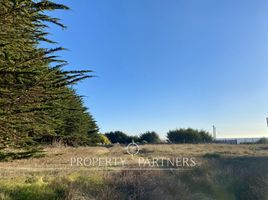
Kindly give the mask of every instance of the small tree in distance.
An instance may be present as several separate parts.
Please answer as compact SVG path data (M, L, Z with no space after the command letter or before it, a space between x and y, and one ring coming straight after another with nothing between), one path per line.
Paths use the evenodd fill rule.
M171 143L207 143L212 141L212 137L207 131L201 130L197 130L190 128L186 129L178 129L170 131L167 133L167 137Z
M159 143L160 141L159 135L155 132L153 131L151 132L149 131L140 135L140 141L142 142L146 141L144 142L154 144L156 143Z
M120 131L113 131L115 132L111 132L105 133L105 135L111 142L112 143L116 143L125 144L131 142L131 138L126 134Z

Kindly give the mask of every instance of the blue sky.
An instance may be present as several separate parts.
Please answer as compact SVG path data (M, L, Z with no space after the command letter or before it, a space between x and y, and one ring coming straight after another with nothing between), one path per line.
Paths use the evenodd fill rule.
M168 130L183 127L191 127L211 131L213 123L217 128L219 137L249 137L268 136L265 118L268 114L268 1L262 0L199 0L79 0L71 1L64 0L60 2L72 7L70 11L53 12L53 16L60 17L69 28L63 31L59 28L52 26L49 31L53 34L49 37L70 50L59 54L70 63L68 68L77 69L93 69L98 77L84 81L76 86L78 93L85 96L84 100L86 105L97 121L102 132L117 130L121 130L131 134L139 134L148 130L156 130L163 138Z

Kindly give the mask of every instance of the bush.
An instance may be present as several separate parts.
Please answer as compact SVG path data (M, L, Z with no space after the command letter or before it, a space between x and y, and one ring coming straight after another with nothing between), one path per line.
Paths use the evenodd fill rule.
M187 129L179 129L171 131L168 132L167 135L168 140L173 143L196 143L211 142L212 140L212 136L207 132L203 130L197 130L189 128Z
M126 144L132 141L131 137L130 137L126 134L120 131L117 131L113 132L105 133L105 136L112 142L110 143L115 143Z
M147 132L140 135L140 139L143 143L145 141L147 143L153 143L151 144L155 143L159 143L160 141L159 135L155 132Z
M104 135L103 134L99 134L100 142L101 144L106 145L107 145L111 144L110 140Z
M137 136L129 136L129 138L130 142L134 141L136 143L140 143L141 141L139 137Z
M263 137L263 138L260 139L255 143L260 144L268 144L268 139Z

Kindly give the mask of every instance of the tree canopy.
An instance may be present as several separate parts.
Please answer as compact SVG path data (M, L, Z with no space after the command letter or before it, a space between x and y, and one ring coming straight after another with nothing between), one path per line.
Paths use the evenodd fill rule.
M90 70L76 70L66 71L62 68L68 63L58 57L54 54L65 49L61 47L57 47L52 49L42 48L40 42L55 43L49 39L47 30L49 23L55 24L63 28L66 28L58 19L47 15L48 11L59 10L69 10L67 6L46 0L37 1L33 0L1 0L0 5L0 144L4 147L8 145L18 146L25 145L27 141L47 135L68 136L76 134L85 137L89 137L90 133L98 130L96 123L83 105L81 97L78 96L72 88L72 85L86 78L92 77Z
M131 142L132 138L128 136L128 135L123 132L119 131L113 131L115 132L111 132L105 133L105 135L111 142L112 143L116 143L125 144Z
M207 132L203 130L197 130L190 128L186 129L180 129L172 130L167 133L167 137L170 142L173 143L202 143L211 142L212 140L212 136Z
M140 141L143 142L145 141L147 143L159 143L160 141L159 135L155 132L153 131L150 132L150 131L147 132L140 135Z

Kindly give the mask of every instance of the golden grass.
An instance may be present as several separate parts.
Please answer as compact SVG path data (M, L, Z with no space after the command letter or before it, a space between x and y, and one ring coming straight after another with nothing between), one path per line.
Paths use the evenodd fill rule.
M5 162L0 162L1 175L8 172L21 171L26 172L43 171L78 170L83 170L83 167L71 167L70 163L70 159L74 157L100 157L104 156L111 157L118 157L126 159L128 165L132 165L133 161L132 157L126 153L125 146L115 145L109 148L103 147L80 147L76 148L70 147L48 147L44 148L44 157L16 160ZM140 153L136 157L145 157L162 156L175 157L184 156L201 158L205 155L210 154L217 154L226 157L243 157L247 156L254 157L268 157L268 145L238 145L216 144L169 144L149 145L140 145Z
M128 155L124 146L116 145L110 148L102 147L80 147L76 148L68 147L44 147L44 157L16 160L4 162L0 162L0 199L10 200L21 199L62 199L66 200L83 199L95 199L99 200L124 199L176 199L177 195L180 195L181 199L234 199L244 199L249 195L249 199L263 199L263 197L268 195L265 188L268 184L267 169L268 145L237 145L215 144L169 144L149 145L140 145L140 153L134 158L145 157L196 157L202 161L202 164L193 170L185 171L141 171L115 170L111 171L91 170L85 167L70 167L70 158L75 157L120 157L126 159L129 166L134 163L132 156ZM220 159L205 159L205 155L216 156L220 155ZM243 187L250 187L250 192L244 192ZM265 185L257 188L258 184Z

